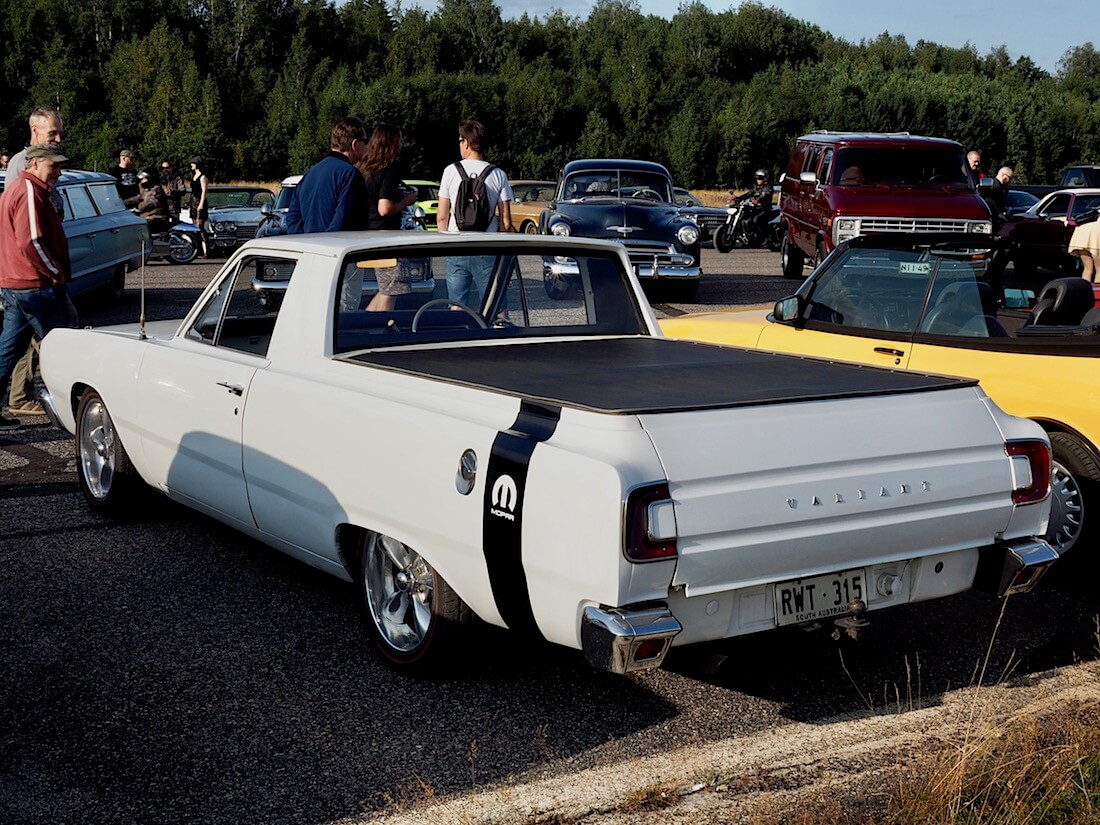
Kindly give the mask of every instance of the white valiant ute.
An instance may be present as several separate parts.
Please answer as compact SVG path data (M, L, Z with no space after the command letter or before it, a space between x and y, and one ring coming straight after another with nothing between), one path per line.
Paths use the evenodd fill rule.
M1041 540L1049 510L1049 443L1038 425L1003 414L972 381L663 339L621 245L573 238L379 232L267 238L250 242L232 256L183 321L153 326L53 331L43 343L42 366L51 416L75 435L79 479L89 506L105 513L126 514L148 486L316 567L360 584L368 632L388 663L413 672L439 668L462 646L464 626L475 618L583 651L595 666L619 673L660 665L671 644L702 642L789 625L831 621L853 632L876 610L982 587L998 594L1027 589L1058 556ZM411 295L393 311L369 311L361 284L396 278L429 260L440 274L447 256L465 256L476 273L474 306Z

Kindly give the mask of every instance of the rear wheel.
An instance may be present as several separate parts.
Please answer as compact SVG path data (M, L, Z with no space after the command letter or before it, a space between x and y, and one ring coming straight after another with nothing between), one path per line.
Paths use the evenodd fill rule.
M140 478L135 471L103 400L95 390L88 389L83 395L78 406L76 420L75 447L79 481L86 501L93 510L112 517L121 517L133 515L137 498L141 488Z
M816 247L813 268L816 270L821 264L827 256L823 243L819 241Z
M538 227L536 223L532 221L528 221L523 224L522 231L524 234L533 235L539 234L538 231Z
M1098 468L1092 455L1078 438L1069 433L1050 433L1053 455L1051 512L1048 531L1045 537L1060 554L1068 552L1080 545L1087 546L1096 536L1096 522L1100 518L1095 511L1100 505L1100 485L1094 480L1098 474Z
M179 231L174 231L169 233L169 250L168 261L173 264L189 264L199 255L199 240L190 233Z
M781 264L782 273L784 278L801 280L803 276L804 254L790 239L789 233L784 232L780 246Z
M454 642L473 618L470 609L425 559L400 541L377 533L364 531L360 541L360 582L369 633L376 649L392 668L424 676L441 668L454 652Z

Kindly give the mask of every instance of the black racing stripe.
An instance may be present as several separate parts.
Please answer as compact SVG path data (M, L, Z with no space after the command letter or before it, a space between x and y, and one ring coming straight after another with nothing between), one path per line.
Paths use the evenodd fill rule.
M547 440L553 435L560 417L561 408L525 402L521 406L517 419L510 429L498 433L491 450L486 473L483 525L483 549L494 600L503 619L510 629L533 633L541 637L533 614L527 580L522 560L522 519L525 487L530 460L536 445Z

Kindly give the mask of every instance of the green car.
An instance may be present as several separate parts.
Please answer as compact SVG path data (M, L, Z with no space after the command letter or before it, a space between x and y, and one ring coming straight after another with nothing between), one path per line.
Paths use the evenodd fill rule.
M424 212L427 231L437 231L436 220L438 205L440 183L436 181L418 180L403 180L405 187L416 188L418 194L417 201L413 204L413 208L420 207Z

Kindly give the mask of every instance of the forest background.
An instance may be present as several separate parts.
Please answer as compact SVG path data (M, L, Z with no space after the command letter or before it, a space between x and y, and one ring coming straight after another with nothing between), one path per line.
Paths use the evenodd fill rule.
M456 126L463 117L483 120L495 138L488 155L514 178L554 178L564 163L577 157L616 156L654 159L667 165L679 186L747 186L756 167L784 170L795 136L815 129L901 131L947 137L983 151L986 171L1011 164L1018 182L1052 182L1064 164L1100 161L1100 56L1090 42L1068 49L1053 76L1025 57L1012 61L1003 45L986 54L888 35L854 44L763 4L749 3L717 14L698 2L683 2L671 20L641 13L635 0L597 0L586 20L561 13L506 20L493 0L442 0L433 12L382 0L42 0L5 0L0 17L3 71L0 80L0 144L14 151L26 140L28 111L43 102L60 107L65 119L65 150L75 167L103 170L114 163L121 148L132 148L144 168L172 158L179 167L195 154L210 160L214 180L275 180L304 170L326 152L329 124L347 114L404 128L407 176L436 179L457 154Z

